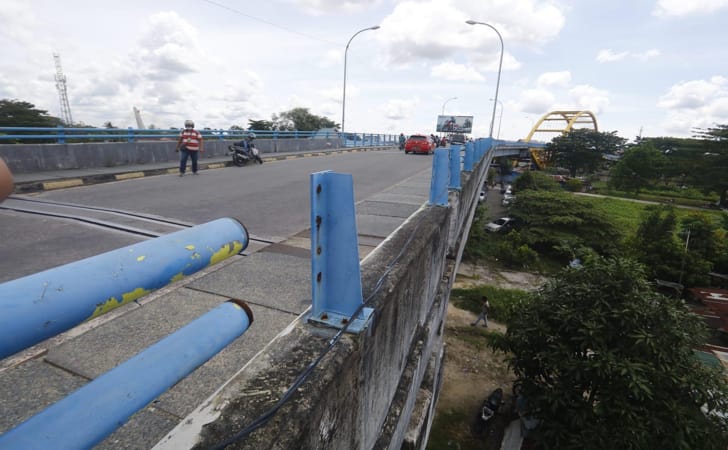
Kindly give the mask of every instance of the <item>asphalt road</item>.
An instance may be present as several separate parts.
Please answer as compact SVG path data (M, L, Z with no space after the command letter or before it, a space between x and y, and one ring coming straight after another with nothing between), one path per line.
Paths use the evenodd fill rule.
M420 172L431 169L432 157L423 155L406 155L396 150L337 154L268 162L262 165L235 167L201 171L199 176L164 175L35 194L34 198L137 212L197 224L223 217L234 217L243 222L251 235L275 241L291 236L308 228L310 211L309 188L311 173L326 170L353 174L355 198L356 203ZM46 217L17 212L0 210L0 283L137 242L144 238L68 219Z

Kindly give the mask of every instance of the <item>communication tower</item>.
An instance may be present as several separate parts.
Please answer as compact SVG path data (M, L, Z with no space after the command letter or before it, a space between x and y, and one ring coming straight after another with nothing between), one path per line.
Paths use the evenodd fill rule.
M141 117L140 110L134 106L133 109L138 129L145 129L145 126Z
M59 95L61 110L62 120L66 126L72 126L73 122L67 93L66 78L62 70L60 56L57 52L53 54L55 64L56 72L55 76L56 86Z

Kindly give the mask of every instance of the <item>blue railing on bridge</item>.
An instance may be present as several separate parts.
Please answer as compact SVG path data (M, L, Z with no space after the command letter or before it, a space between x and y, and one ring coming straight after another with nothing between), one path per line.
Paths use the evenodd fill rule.
M105 141L122 142L131 142L151 140L176 140L181 130L175 129L95 128L59 127L0 127L0 144L37 142L38 141L63 144L70 142L77 143ZM255 133L257 139L340 139L344 147L368 147L396 145L398 137L392 134L370 133L342 133L331 131L303 131L216 129L205 129L199 130L205 139L233 140L242 139L250 132Z

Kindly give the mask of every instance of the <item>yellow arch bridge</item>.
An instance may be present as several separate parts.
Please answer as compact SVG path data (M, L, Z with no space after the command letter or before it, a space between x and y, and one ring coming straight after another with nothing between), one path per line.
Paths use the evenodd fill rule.
M524 141L531 142L534 136L538 133L548 134L561 133L559 134L567 133L574 128L591 128L595 131L599 131L595 115L589 111L551 111L540 118L532 128ZM540 170L551 164L543 147L531 147L529 150L533 161ZM549 141L553 138L550 137L544 141Z

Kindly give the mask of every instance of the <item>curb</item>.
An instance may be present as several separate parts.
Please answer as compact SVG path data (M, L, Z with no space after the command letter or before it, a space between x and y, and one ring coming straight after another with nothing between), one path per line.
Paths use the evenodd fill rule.
M14 194L23 194L39 192L83 186L154 176L178 173L178 168L174 166L141 171L137 170L131 171L124 171L122 167L118 173L96 174L79 177L59 178L51 180L22 182L15 182ZM264 161L282 161L308 157L327 156L337 154L385 150L391 147L364 147L360 148L351 148L308 152L276 156L260 155ZM198 169L203 170L217 169L234 166L232 161L200 163Z

